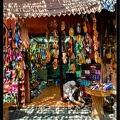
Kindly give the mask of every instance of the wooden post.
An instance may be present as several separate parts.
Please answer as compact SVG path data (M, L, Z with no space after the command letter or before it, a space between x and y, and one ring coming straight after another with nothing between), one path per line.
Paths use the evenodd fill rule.
M63 100L63 77L62 64L62 52L61 48L62 50L61 41L61 32L59 35L59 56L60 70L60 97L62 102Z
M8 42L7 44L8 36L8 32L7 21L8 20L4 19L4 24L6 25L4 25L6 29L6 32L4 38L5 36L5 40L4 43L5 41L4 45L7 46Z
M27 68L25 71L25 103L30 103L30 89L29 76L29 70Z

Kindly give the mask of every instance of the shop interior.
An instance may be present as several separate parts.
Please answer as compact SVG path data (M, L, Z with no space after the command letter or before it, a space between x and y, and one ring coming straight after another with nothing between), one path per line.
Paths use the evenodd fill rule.
M12 101L11 109L15 109L23 107L27 105L30 106L72 106L72 104L67 102L62 102L63 93L62 88L63 84L68 81L73 80L77 83L77 87L81 87L83 93L83 98L90 96L85 92L85 88L94 82L97 84L104 83L112 83L112 88L116 88L117 81L116 77L117 59L116 53L117 49L116 30L116 12L110 12L106 10L102 10L101 12L92 13L88 14L59 16L29 18L23 19L4 19L3 28L4 32L3 47L3 59L4 63L3 70L3 83L4 87L3 92L3 103L10 103ZM92 102L89 100L88 104Z

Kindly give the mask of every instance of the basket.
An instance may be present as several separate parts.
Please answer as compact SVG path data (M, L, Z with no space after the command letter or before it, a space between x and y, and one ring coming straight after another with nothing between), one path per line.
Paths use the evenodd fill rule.
M110 95L112 91L113 90L105 90L107 91L99 90L93 90L90 88L87 87L85 88L87 93L93 96L100 97L105 97Z

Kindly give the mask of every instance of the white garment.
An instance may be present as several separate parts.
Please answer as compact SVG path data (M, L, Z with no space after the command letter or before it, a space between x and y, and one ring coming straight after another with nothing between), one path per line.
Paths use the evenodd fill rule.
M70 84L74 82L73 81L69 81L63 85L63 97L65 98L69 98L70 101L74 101L75 100L73 96L74 93L77 88L76 86L73 88L71 88Z

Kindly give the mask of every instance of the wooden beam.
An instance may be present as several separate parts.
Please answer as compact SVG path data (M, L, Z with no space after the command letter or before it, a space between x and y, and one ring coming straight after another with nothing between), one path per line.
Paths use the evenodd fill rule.
M60 70L60 97L62 102L63 100L63 76L62 63L63 65L62 60L62 52L61 48L62 50L61 43L61 31L59 34L59 56Z

